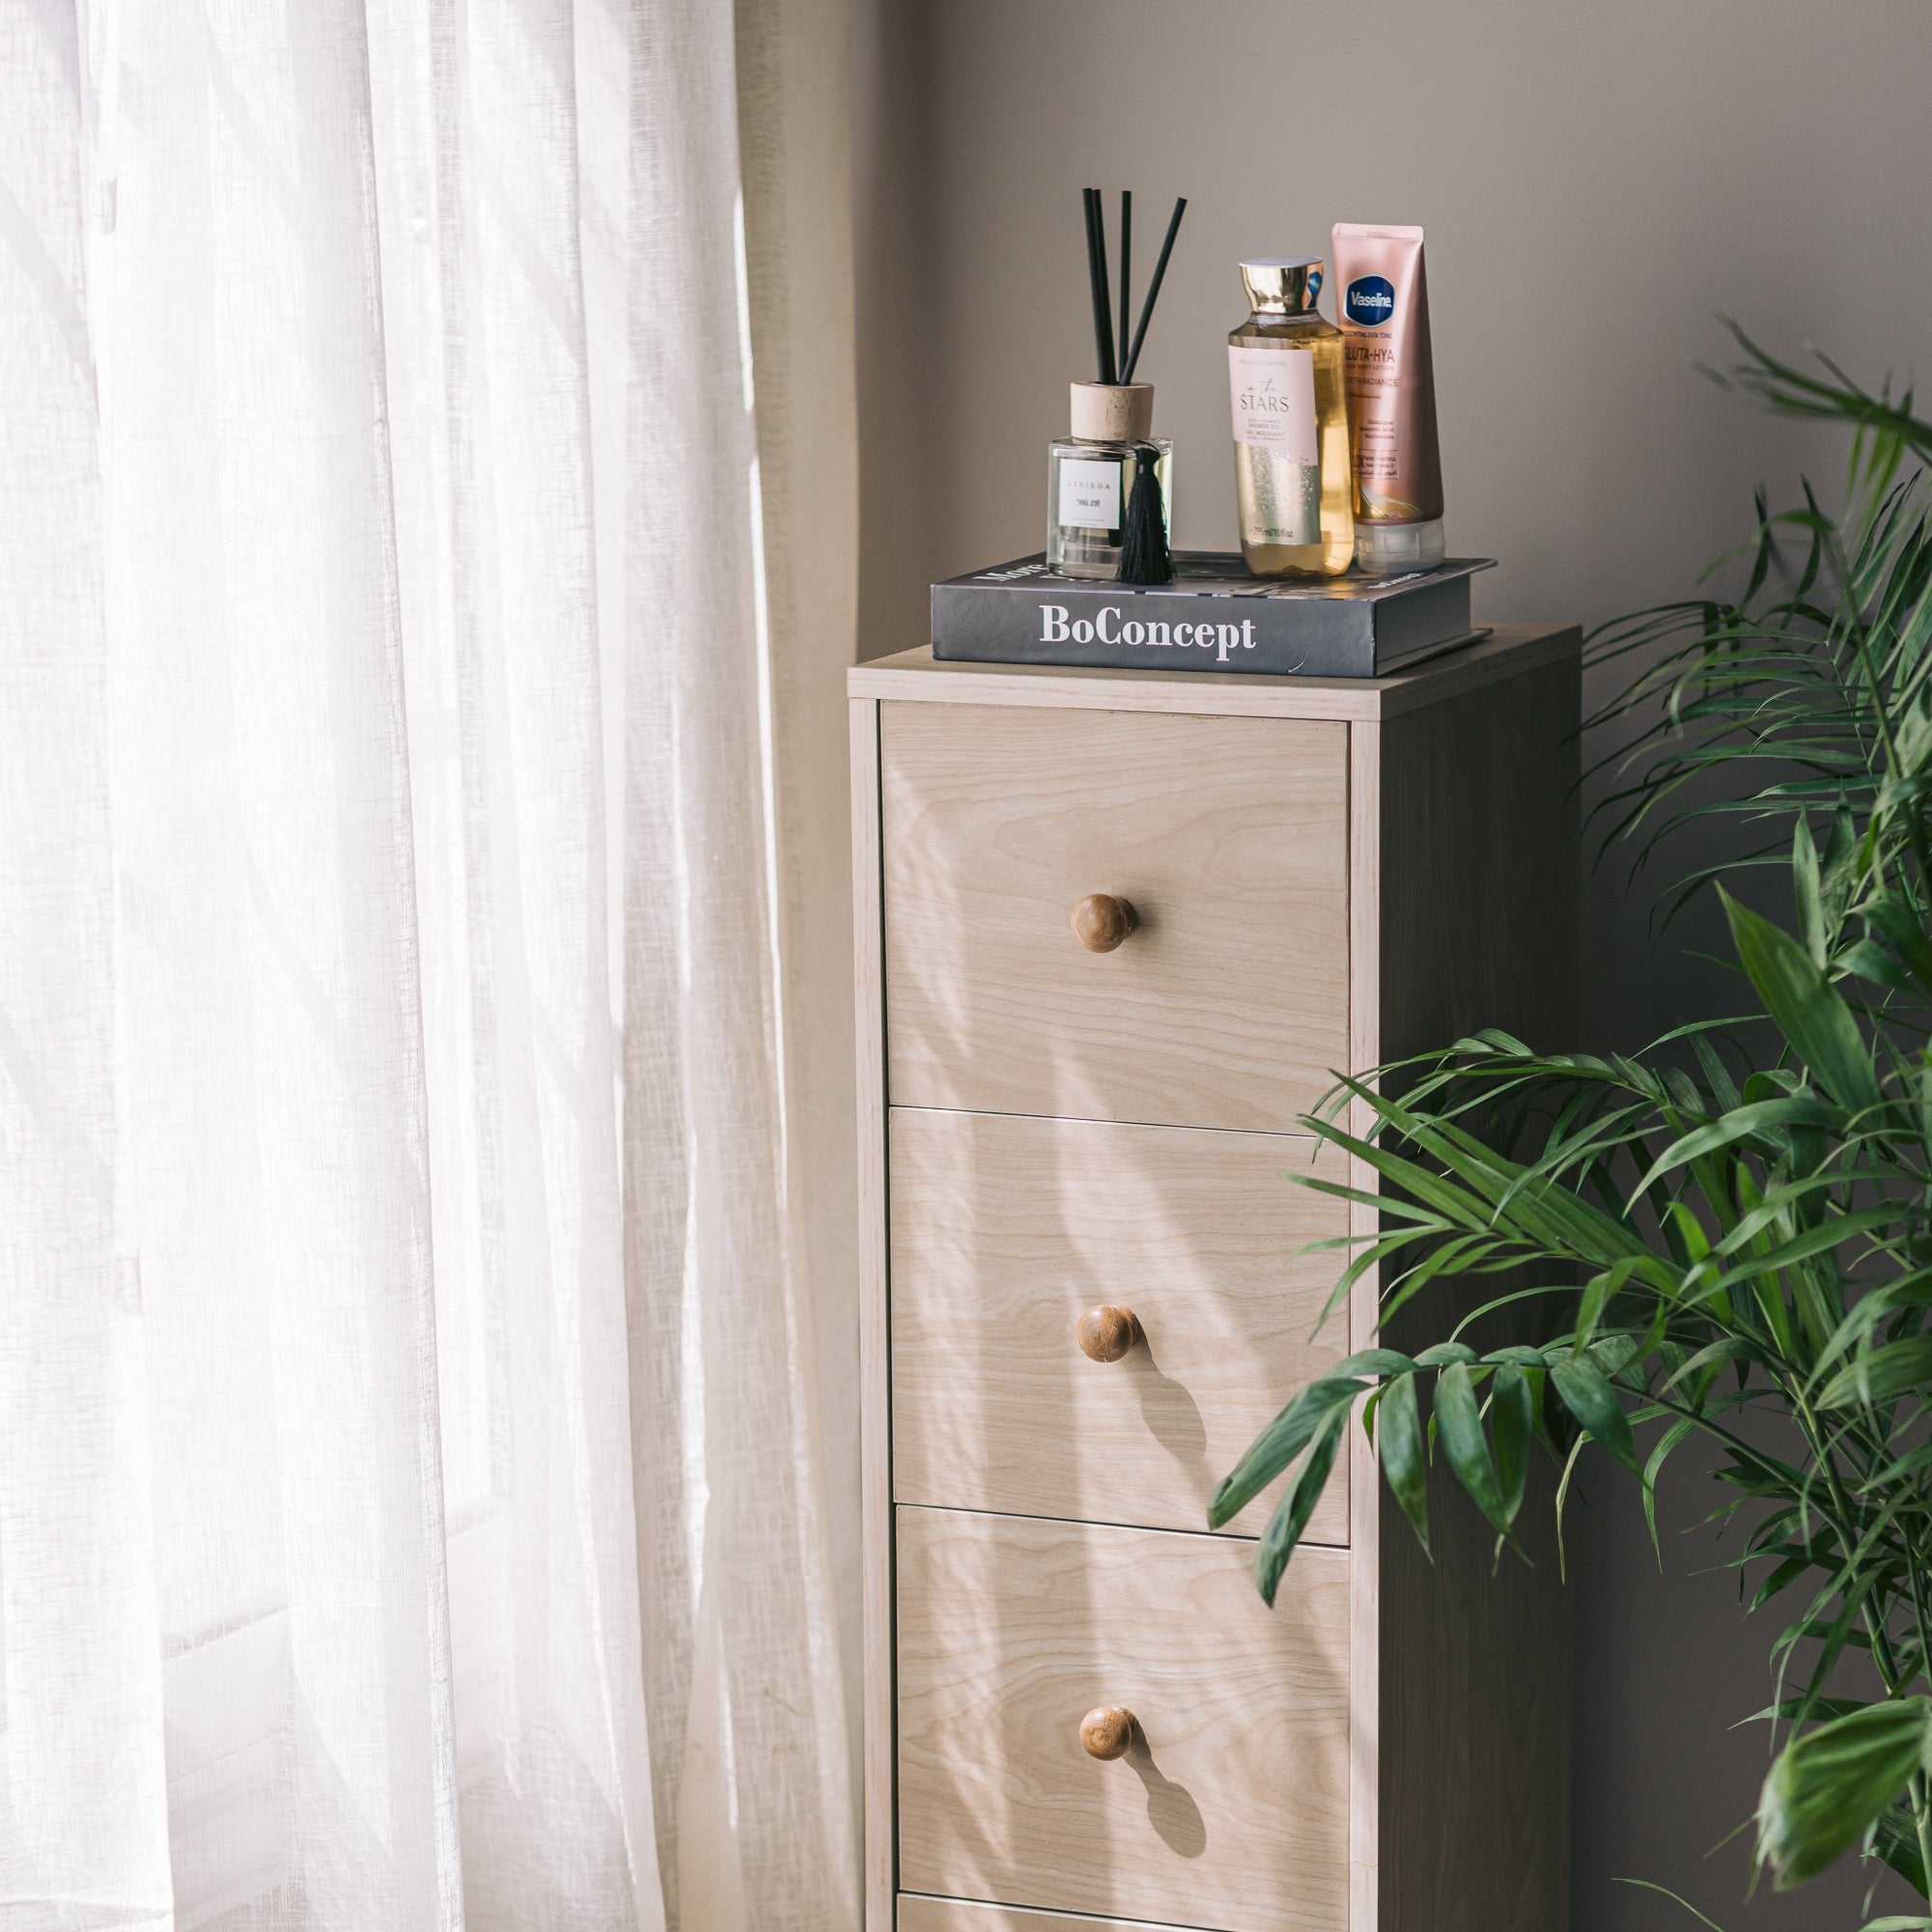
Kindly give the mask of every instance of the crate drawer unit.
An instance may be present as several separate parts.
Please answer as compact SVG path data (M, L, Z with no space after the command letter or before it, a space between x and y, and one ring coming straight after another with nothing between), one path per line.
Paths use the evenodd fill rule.
M1348 1351L1343 1324L1317 1326L1336 1276L1332 1257L1293 1251L1346 1232L1346 1203L1286 1184L1314 1144L1278 1135L906 1107L892 1109L889 1131L893 1480L897 1502L1200 1531L1215 1485L1280 1407L1280 1390L1319 1378ZM1334 1476L1310 1526L1315 1541L1347 1542L1347 1470ZM1272 1504L1258 1500L1231 1527L1257 1534ZM1345 1180L1345 1162L1328 1150L1318 1170L1325 1179Z
M1254 1593L1247 1549L1230 1538L903 1506L896 1522L902 1889L925 1894L1003 1898L1022 1905L1208 1923L1234 1932L1343 1932L1347 1919L1349 1651L1347 1557L1339 1550L1310 1549L1292 1566L1274 1612ZM1115 1760L1093 1758L1082 1735L1097 1711L1133 1721L1127 1747Z
M1251 1557L1273 1493L1219 1534L1206 1534L1206 1498L1255 1432L1297 1389L1372 1334L1376 1282L1317 1327L1341 1263L1306 1245L1374 1226L1375 1208L1294 1187L1296 1172L1369 1185L1300 1125L1333 1078L1498 1024L1551 1048L1574 1044L1579 636L1560 627L1516 627L1400 676L1360 682L945 664L914 651L851 672L861 1233L866 1932L1081 1932L1086 1926L1245 1932L1561 1932L1568 1909L1568 1663L1565 1609L1553 1562L1494 1564L1488 1529L1458 1495L1436 1513L1433 1564L1382 1495L1359 1429L1271 1612L1252 1592Z
M1334 723L1010 707L884 705L880 721L887 1055L895 1104L1242 1129L1284 1130L1317 1099L1346 1050L1346 727ZM1091 896L1134 908L1134 931L1103 952L1070 942L1069 909Z

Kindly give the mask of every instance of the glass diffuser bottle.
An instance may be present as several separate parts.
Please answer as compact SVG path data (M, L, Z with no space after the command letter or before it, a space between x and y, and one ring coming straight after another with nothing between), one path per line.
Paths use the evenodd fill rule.
M1325 275L1320 258L1262 258L1240 264L1251 314L1227 339L1241 541L1246 566L1258 576L1336 575L1348 570L1354 554L1353 485L1341 330L1319 315L1316 304Z
M1171 541L1172 444L1151 435L1154 391L1150 383L1071 383L1070 434L1050 444L1047 562L1049 569L1068 576L1113 580L1119 572L1125 521L1139 462L1151 460L1160 485L1162 520Z
M1121 194L1119 312L1116 333L1106 264L1106 226L1100 189L1082 190L1098 379L1071 384L1070 434L1050 444L1047 567L1065 575L1142 586L1171 583L1175 573L1171 550L1172 444L1152 436L1153 387L1133 379L1186 205L1177 199L1134 330L1130 334L1132 194Z

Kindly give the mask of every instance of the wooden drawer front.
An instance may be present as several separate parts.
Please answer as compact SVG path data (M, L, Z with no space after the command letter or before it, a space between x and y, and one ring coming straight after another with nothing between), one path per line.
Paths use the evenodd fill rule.
M1186 1928L1159 1925L1143 1920L1103 1919L1018 1910L986 1903L902 1895L897 1906L897 1932L1186 1932Z
M1213 1488L1293 1392L1347 1353L1347 1317L1340 1313L1309 1340L1341 1265L1335 1253L1294 1259L1298 1247L1346 1231L1346 1204L1294 1185L1287 1174L1309 1171L1313 1141L1275 1135L901 1108L890 1119L894 1495L902 1501L1202 1531ZM1137 1318L1141 1336L1115 1361L1089 1360L1076 1339L1080 1315L1097 1304L1126 1307ZM1347 1479L1338 1468L1310 1527L1315 1542L1347 1542ZM1275 1498L1271 1492L1238 1521L1239 1533L1257 1535ZM1317 1172L1341 1180L1345 1162L1329 1153Z
M1252 1589L1252 1544L1205 1536L903 1507L898 1511L900 1875L906 1890L1248 1932L1341 1932L1347 1918L1348 1555L1326 1549L1299 1552L1272 1613ZM1128 1755L1106 1763L1088 1756L1079 1740L1083 1715L1104 1704L1133 1711L1140 1730Z
M888 703L881 711L888 1080L893 1102L926 1106L1275 1131L1290 1129L1346 1062L1346 725L1295 720ZM1091 892L1126 898L1140 923L1114 952L1086 952L1069 930L1070 910Z

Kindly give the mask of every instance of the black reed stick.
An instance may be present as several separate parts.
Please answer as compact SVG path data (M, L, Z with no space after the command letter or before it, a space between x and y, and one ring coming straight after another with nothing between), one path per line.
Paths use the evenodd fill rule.
M1121 194L1118 342L1117 369L1120 373L1119 379L1125 383L1129 355L1129 332L1131 310L1130 291L1131 283L1130 267L1132 222L1132 191L1123 190Z
M1103 319L1103 287L1096 218L1099 190L1088 188L1082 191L1083 207L1090 275L1090 294L1096 337L1097 381L1107 381L1107 366L1112 345Z
M1120 368L1119 382L1131 382L1187 203L1185 198L1177 198L1166 233L1147 293L1130 350Z
M1119 381L1114 348L1102 191L1094 187L1085 191L1088 209L1090 266L1094 295L1095 324L1100 365L1099 382L1107 386Z

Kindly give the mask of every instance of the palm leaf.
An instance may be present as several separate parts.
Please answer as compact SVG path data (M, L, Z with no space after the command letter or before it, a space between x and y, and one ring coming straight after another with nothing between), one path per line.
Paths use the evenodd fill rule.
M1369 1280L1414 1346L1360 1352L1288 1403L1216 1494L1210 1520L1219 1526L1279 1477L1288 1479L1257 1550L1257 1582L1272 1602L1358 1403L1365 1403L1382 1478L1427 1547L1429 1440L1498 1539L1514 1534L1536 1453L1554 1459L1558 1530L1580 1457L1602 1455L1638 1480L1654 1542L1659 1472L1693 1437L1705 1441L1746 1607L1785 1619L1770 1640L1776 1723L1789 1732L1760 1797L1760 1847L1784 1886L1862 1846L1924 1895L1932 1836L1925 1713L1932 1684L1932 526L1924 476L1932 436L1907 393L1862 387L1827 361L1803 369L1773 359L1738 332L1743 361L1722 378L1783 413L1841 424L1851 439L1849 514L1836 519L1807 484L1792 510L1758 499L1745 543L1698 595L1619 619L1587 641L1593 670L1622 680L1587 720L1602 838L1625 843L1635 879L1689 827L1724 827L1725 852L1659 888L1662 921L1716 884L1742 989L1740 1013L1677 1028L1640 1054L1547 1052L1496 1027L1337 1083L1301 1125L1360 1164L1373 1186L1297 1180L1378 1213L1377 1224L1321 1245L1338 1260L1330 1318ZM1792 932L1745 900L1775 870L1790 881ZM1432 1284L1460 1284L1446 1332L1415 1331ZM1476 1339L1506 1319L1519 1339L1483 1353Z

